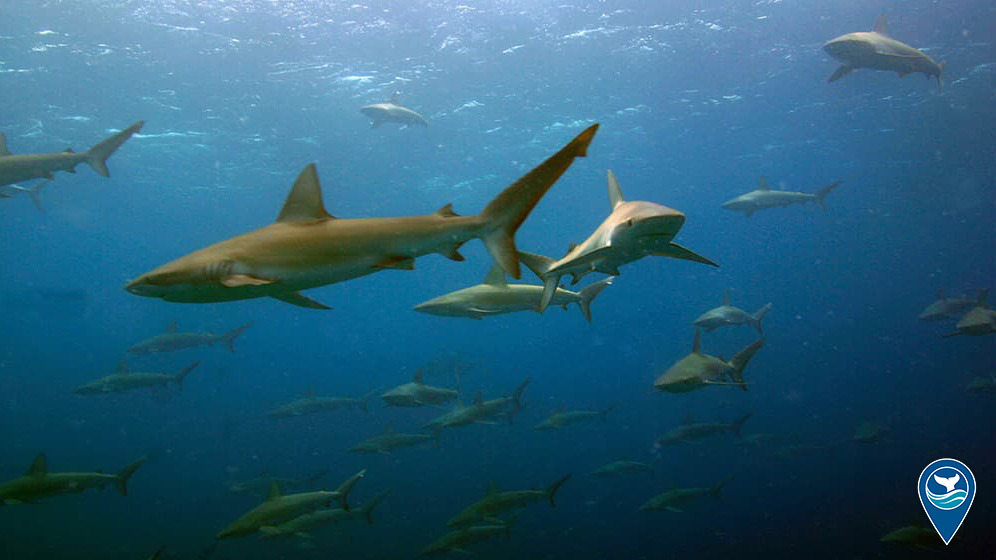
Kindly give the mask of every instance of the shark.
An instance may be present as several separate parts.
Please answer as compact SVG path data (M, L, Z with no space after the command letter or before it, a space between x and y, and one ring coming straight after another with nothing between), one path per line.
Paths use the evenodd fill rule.
M894 530L880 538L880 542L887 543L891 543L936 552L941 552L943 541L941 541L936 531L932 528L926 528L918 524L914 524Z
M368 439L350 448L350 451L360 453L371 453L388 454L392 451L403 448L416 446L428 443L432 443L438 447L438 432L433 435L419 434L397 433L389 426L379 435Z
M428 123L422 115L406 107L399 104L399 95L396 91L392 96L390 102L367 105L361 108L360 112L371 119L371 128L379 128L384 122L399 123L405 127L418 126L428 127Z
M610 478L643 474L647 474L654 475L653 465L641 462L626 460L620 460L606 464L589 473L593 476L601 478Z
M272 539L285 537L312 538L311 531L346 521L358 519L364 519L368 525L374 522L373 513L390 493L387 489L376 496L362 506L349 510L339 508L329 509L320 509L297 517L275 526L263 526L259 530L263 539Z
M368 413L368 401L372 394L366 395L360 398L338 397L325 397L316 395L314 389L309 389L304 397L281 405L267 412L267 417L274 419L281 419L298 417L316 414L335 412L341 410L356 408Z
M996 375L991 375L988 379L983 377L975 377L966 385L966 389L968 392L979 393L989 393L996 392Z
M418 304L413 310L438 316L463 317L480 320L484 317L521 311L533 311L538 312L544 287L532 285L507 283L503 269L495 264L481 284L452 292ZM591 312L590 305L597 295L614 281L611 277L596 282L577 292L557 287L551 301L552 305L559 305L566 309L569 304L576 303L587 321L591 323Z
M757 310L754 314L750 314L730 304L730 294L727 290L724 295L723 304L702 314L694 321L694 325L704 329L708 332L724 327L748 324L755 328L759 334L763 334L762 321L773 305L769 303Z
M965 336L982 336L996 333L996 311L990 310L987 304L987 299L989 290L985 289L980 292L974 307L965 314L955 325L955 331L944 335L944 337Z
M318 482L328 474L329 469L323 469L303 479L282 478L263 475L247 480L230 482L227 487L230 493L242 495L258 495L267 496L272 486L272 482L277 482L282 491L287 491L293 489L303 489L312 488L316 486Z
M44 208L41 201L40 195L41 191L51 180L46 179L38 181L27 187L22 186L15 184L4 185L0 186L0 199L8 198L12 198L17 195L22 194L27 194L38 211L44 213Z
M136 471L147 461L147 457L143 457L128 465L115 474L107 474L100 472L49 472L45 454L39 453L23 476L0 484L0 505L33 504L45 498L59 495L80 493L90 488L102 489L109 484L113 485L122 496L127 496L127 482Z
M216 344L224 344L230 352L234 352L234 341L246 330L253 325L251 321L226 333L218 334L207 332L178 332L177 325L175 321L168 325L165 332L139 342L127 349L129 353L139 355L170 352L203 346L212 346Z
M355 484L365 476L366 470L362 470L345 481L334 491L315 491L284 495L276 481L272 482L268 498L263 502L231 523L228 527L216 534L216 539L221 539L246 536L255 533L265 526L275 526L316 510L329 507L331 503L338 502L341 509L349 510L348 497Z
M772 190L766 179L761 176L757 189L730 200L722 204L722 208L729 210L743 212L748 218L758 211L771 208L785 207L795 204L804 204L811 201L816 202L821 208L825 209L825 197L840 185L843 181L836 181L819 189L814 193L807 193L790 191Z
M392 218L336 219L325 210L315 165L310 163L299 175L275 223L261 229L226 240L196 251L144 274L127 284L126 289L133 294L175 302L204 303L270 297L305 308L324 309L329 308L301 294L302 290L345 281L389 269L414 269L415 258L432 253L440 253L455 261L465 260L457 249L470 239L481 238L493 259L516 280L520 278L519 261L514 239L515 233L543 196L579 156L584 157L598 127L597 123L583 131L560 150L504 190L477 216L459 216L449 203L434 214Z
M930 304L918 315L918 319L924 321L937 321L953 318L957 319L962 317L967 312L977 305L977 299L965 297L946 297L943 289L939 289L937 295L937 300Z
M104 177L110 176L106 161L121 145L142 128L144 121L140 121L100 142L84 152L78 153L68 149L64 152L32 154L13 154L8 150L5 135L0 132L0 185L8 185L36 179L54 179L54 173L60 171L74 173L77 165L87 163L95 172Z
M199 366L201 362L195 362L174 374L147 372L134 372L129 370L127 364L123 362L119 365L118 371L111 375L103 377L75 388L72 393L85 396L124 392L141 389L167 387L174 384L181 390L184 379L195 369Z
M600 410L566 410L563 406L541 422L535 425L533 429L538 431L547 430L556 430L570 425L595 419L599 419L605 422L607 415L618 407L617 403Z
M491 481L484 497L470 505L447 522L447 527L466 527L483 520L488 520L508 510L522 508L532 503L548 501L551 507L556 507L556 496L561 487L572 477L570 473L551 483L546 489L538 490L498 491L497 486Z
M660 447L697 441L705 438L727 433L732 433L740 438L743 424L751 417L753 413L747 413L730 423L686 423L665 433L656 440L654 446L659 449Z
M917 49L890 37L887 31L886 17L882 15L877 18L873 31L849 33L832 39L823 45L823 49L832 57L842 63L829 78L827 82L833 82L849 74L857 69L862 68L895 72L902 78L911 73L923 73L927 79L936 76L939 92L942 87L941 77L945 63L939 63L926 54Z
M647 512L664 510L677 513L683 513L682 507L690 503L699 502L702 498L710 496L718 498L721 491L734 477L730 476L711 487L697 488L673 488L652 498L639 507L639 511Z
M584 242L570 247L568 253L558 261L538 254L520 252L520 258L545 284L539 307L540 312L544 311L554 299L561 277L566 274L572 274L572 284L576 284L584 275L595 271L614 276L620 275L619 267L647 256L669 257L718 266L715 262L673 242L674 238L685 222L685 216L682 212L651 202L625 200L614 172L608 170L608 189L611 208L611 213Z
M420 369L415 373L411 382L400 385L384 393L380 396L387 406L404 407L438 406L454 400L459 396L459 390L432 386L424 383L424 371Z
M511 422L514 415L523 409L522 396L531 378L526 378L515 390L511 395L485 401L481 392L477 393L471 405L467 406L458 405L452 410L432 420L422 427L437 432L443 429L467 426L473 424L494 424L496 418L504 416Z
M696 328L692 352L671 366L654 381L654 387L660 391L671 393L685 393L709 386L726 385L735 385L746 391L747 386L742 373L754 355L765 344L765 338L760 338L740 351L729 360L706 354L701 351L701 332ZM726 382L727 376L732 381Z
M494 518L489 518L489 523L474 525L445 534L422 550L421 554L426 556L441 555L453 552L468 555L472 553L466 549L470 545L479 543L503 536L506 540L510 538L510 530L518 518L518 512L506 520Z

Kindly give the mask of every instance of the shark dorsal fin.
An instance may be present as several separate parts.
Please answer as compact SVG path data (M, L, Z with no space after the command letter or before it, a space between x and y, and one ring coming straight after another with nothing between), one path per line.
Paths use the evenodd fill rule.
M765 177L761 175L758 185L757 190L764 191L772 190Z
M723 305L725 306L729 306L730 304L730 293L728 289L724 292Z
M6 137L4 133L0 133L0 157L12 155L7 148L6 141Z
M493 481L489 481L488 487L486 491L486 495L489 496L493 496L497 494L498 490L496 485L494 481L492 480Z
M167 326L165 330L165 333L169 333L171 334L176 333L178 328L177 326L177 322L175 320L170 322Z
M308 164L299 175L294 184L277 219L281 223L293 223L308 222L332 219L331 215L327 213L322 200L321 187L314 164Z
M693 344L693 348L692 352L696 354L700 354L701 340L700 331L696 328Z
M423 378L424 380L424 375L422 370L418 369L414 374L412 379L413 383L418 384L420 385L424 383Z
M571 242L573 243L569 243L567 253L568 254L575 250L579 244Z
M30 476L44 476L49 472L48 470L46 458L44 453L39 453L30 466L26 474Z
M276 480L272 480L270 484L267 500L273 500L282 496L282 493L279 482Z
M881 13L876 19L873 29L873 31L879 34L888 36L887 25L887 20L885 15Z
M507 287L504 270L500 265L494 264L485 278L483 283L489 285Z
M129 369L126 361L122 360L117 366L116 373L122 375L129 373Z
M436 211L436 215L447 218L452 217L459 217L459 215L453 210L452 203L449 203Z
M612 171L608 170L607 174L608 180L608 188L610 203L613 209L617 207L625 201L622 194L616 177Z
M481 391L478 391L475 395L473 402L474 405L479 405L483 403L483 395Z
M395 105L399 104L399 92L395 91L392 95L390 99L390 103Z

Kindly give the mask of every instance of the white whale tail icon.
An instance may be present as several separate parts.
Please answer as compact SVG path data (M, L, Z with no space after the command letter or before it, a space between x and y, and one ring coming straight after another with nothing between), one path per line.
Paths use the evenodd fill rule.
M939 484L945 487L948 492L952 492L955 486L960 479L960 475L956 473L953 477L949 478L944 478L934 475L934 480Z

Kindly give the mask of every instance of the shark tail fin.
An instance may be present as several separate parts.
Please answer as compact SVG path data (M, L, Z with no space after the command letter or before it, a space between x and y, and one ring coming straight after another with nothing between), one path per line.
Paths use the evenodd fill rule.
M723 479L710 489L711 493L714 497L719 498L722 490L729 482L733 480L733 474Z
M556 506L555 497L561 487L571 478L572 474L567 474L556 481L550 485L547 489L547 494L550 505L555 508Z
M771 310L773 304L768 303L753 314L751 319L751 323L753 327L757 330L759 334L763 334L762 322L767 313Z
M178 389L182 389L182 384L185 378L189 374L200 365L200 360L189 365L175 375L174 380L176 384Z
M825 199L827 195L840 185L842 181L839 180L832 183L821 188L815 193L815 200L820 207L825 210L826 208L825 203Z
M26 191L37 210L42 213L45 213L40 196L41 189L49 183L50 179L45 179L34 184L26 189Z
M253 325L251 321L228 332L221 335L222 340L230 352L234 352L234 342L242 333Z
M744 391L748 390L744 381L743 372L747 365L754 355L765 343L763 336L736 354L729 362L733 369L730 375L731 379L741 387Z
M607 415L619 407L619 403L614 403L599 411L599 414L602 421L605 422L607 421Z
M519 257L522 262L544 282L544 287L539 306L539 310L541 313L546 310L553 298L560 283L561 275L548 273L555 261L548 257L532 253L520 252Z
M366 472L365 468L342 483L335 491L337 493L341 508L346 511L350 511L350 507L348 503L348 496L357 482L361 479L365 477Z
M493 199L485 208L478 217L481 222L478 234L496 263L500 265L509 275L516 279L521 277L519 259L514 240L515 233L543 196L571 165L576 157L586 157L587 149L599 127L595 124L583 131L563 148L508 187Z
M368 524L373 524L373 513L380 504L392 491L388 490L382 492L367 502L361 509L362 512L365 519Z
M753 413L751 412L745 414L731 423L731 428L735 435L739 438L742 436L741 431L744 423L752 417Z
M579 292L579 306L584 316L588 323L592 321L590 305L597 295L608 286L613 283L614 277L610 277L592 284L586 287Z
M126 141L135 133L141 130L144 122L139 120L138 122L106 139L90 148L86 153L86 161L95 172L105 177L109 177L109 171L106 164L106 160Z
M513 403L513 408L510 412L510 418L523 409L525 405L522 402L522 397L526 388L531 381L531 377L527 377L515 390L512 395Z
M148 456L144 456L123 468L117 474L114 483L117 490L123 496L127 496L127 482L134 473L148 460Z

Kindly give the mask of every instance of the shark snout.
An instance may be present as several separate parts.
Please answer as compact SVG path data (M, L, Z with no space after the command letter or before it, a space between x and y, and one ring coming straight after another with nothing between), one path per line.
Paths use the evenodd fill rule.
M124 288L129 292L136 295L147 297L162 297L164 294L164 289L160 286L153 285L147 281L146 277L144 276L131 281Z

